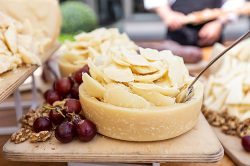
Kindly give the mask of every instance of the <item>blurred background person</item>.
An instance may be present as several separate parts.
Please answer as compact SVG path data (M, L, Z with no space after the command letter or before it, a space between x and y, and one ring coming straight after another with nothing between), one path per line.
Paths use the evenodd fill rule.
M222 0L201 0L203 1L191 0L144 0L145 7L148 9L154 10L160 17L167 27L168 28L167 39L175 41L183 45L206 46L212 45L216 42L222 41L222 32L224 25L230 20L224 15L212 21L202 22L198 24L189 24L187 21L187 15L196 12L202 11L206 9L206 14L213 15L215 11L219 11L223 4Z

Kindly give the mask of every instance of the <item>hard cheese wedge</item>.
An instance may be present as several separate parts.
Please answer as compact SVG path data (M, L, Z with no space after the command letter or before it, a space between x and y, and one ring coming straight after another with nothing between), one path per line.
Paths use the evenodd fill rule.
M17 20L21 22L23 22L28 19L32 24L33 28L43 29L44 34L52 40L52 43L55 42L60 32L61 17L60 13L60 9L57 0L31 0L33 1L27 0L0 0L0 11L5 13Z
M6 59L5 64L1 64L0 69L0 75L5 72L12 70L23 65L41 65L43 60L47 59L47 50L52 50L56 45L56 40L59 34L60 30L60 24L61 20L58 1L54 0L36 0L32 1L26 0L0 0L0 53L1 59ZM13 59L16 59L19 58L19 60L14 62ZM5 56L9 56L13 58L5 58Z

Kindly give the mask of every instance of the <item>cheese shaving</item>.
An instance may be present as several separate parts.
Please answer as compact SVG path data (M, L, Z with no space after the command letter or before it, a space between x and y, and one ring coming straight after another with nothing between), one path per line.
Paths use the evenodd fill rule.
M250 79L249 75L250 71L250 54L248 50L248 46L250 45L250 39L247 39L241 43L231 50L224 58L220 66L215 73L210 76L207 83L205 90L205 99L204 104L206 108L212 111L221 112L226 111L229 115L238 117L242 121L250 118ZM224 49L223 46L220 46L221 49ZM219 48L216 44L217 50Z

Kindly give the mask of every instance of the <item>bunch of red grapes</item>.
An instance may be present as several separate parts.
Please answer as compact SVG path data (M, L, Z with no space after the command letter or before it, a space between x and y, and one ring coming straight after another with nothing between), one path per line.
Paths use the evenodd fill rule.
M55 129L55 135L56 139L63 143L67 143L71 142L76 135L80 141L87 142L93 139L97 132L95 124L80 115L81 109L81 105L79 101L79 86L82 82L82 73L89 73L89 68L87 64L84 67L73 73L71 77L64 77L55 81L52 89L46 91L44 95L45 101L52 106L55 101L60 101L65 99L65 103L62 110L57 107L52 107L49 113L49 117L40 117L35 120L33 125L33 129L35 132L46 131L50 131L54 123Z

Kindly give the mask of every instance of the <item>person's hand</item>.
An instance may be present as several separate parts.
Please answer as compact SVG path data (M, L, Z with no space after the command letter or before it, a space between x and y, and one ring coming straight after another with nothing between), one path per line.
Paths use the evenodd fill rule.
M216 20L217 21L213 21L208 23L203 26L199 32L199 39L198 44L201 46L208 46L213 44L217 41L218 41L221 35L223 26L221 22Z
M184 14L179 12L172 11L170 12L169 13L164 20L165 23L171 31L174 31L179 29L183 27L185 18L185 15Z
M170 31L178 30L178 29L182 28L182 27L185 23L184 21L186 20L186 16L182 13L174 11L168 6L166 5L162 6L160 6L155 8L156 13L159 15Z

